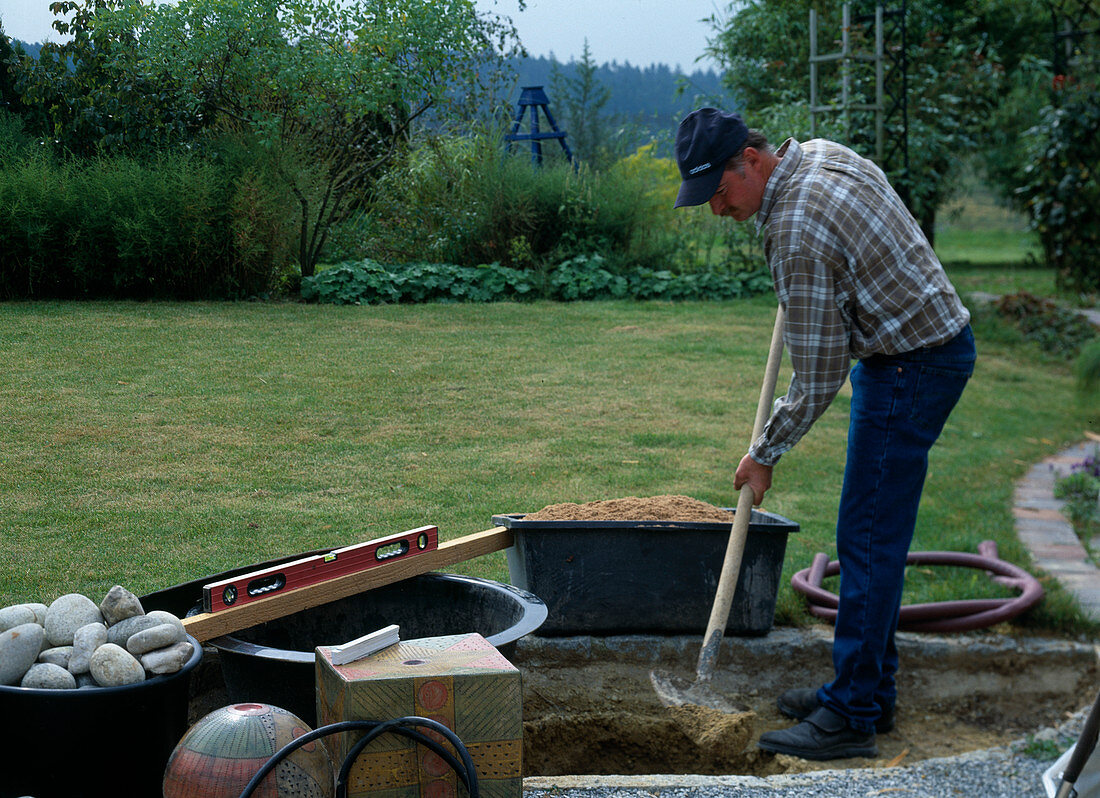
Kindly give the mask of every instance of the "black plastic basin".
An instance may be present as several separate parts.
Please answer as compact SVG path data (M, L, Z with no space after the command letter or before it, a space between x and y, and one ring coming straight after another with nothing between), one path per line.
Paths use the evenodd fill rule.
M172 751L187 730L190 675L202 658L202 648L193 637L187 636L194 648L191 658L178 673L152 677L138 684L116 687L55 690L0 686L0 798L31 796L38 798L69 798L87 794L90 788L109 789L105 785L112 782L121 794L140 796L160 795L164 770Z
M480 578L432 572L342 599L209 641L219 652L223 679L231 702L251 701L273 704L294 713L312 727L316 725L314 648L320 645L340 645L391 624L399 624L401 640L464 634L478 632L507 657L513 656L516 640L536 630L548 616L545 604L533 594L510 585Z

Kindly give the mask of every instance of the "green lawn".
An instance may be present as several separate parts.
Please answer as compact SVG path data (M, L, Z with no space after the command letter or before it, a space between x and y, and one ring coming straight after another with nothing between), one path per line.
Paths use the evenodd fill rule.
M494 512L531 512L551 503L681 493L722 505L735 503L731 474L746 448L772 324L773 298L727 303L573 303L340 307L279 303L202 304L38 303L0 305L0 396L6 416L0 439L0 602L45 601L74 590L98 597L116 582L141 593L265 558L365 540L431 523L448 539L489 528ZM933 454L915 548L974 550L982 539L995 539L1005 559L1029 564L1014 534L1010 509L1013 483L1032 463L1074 441L1099 420L1074 402L1070 370L984 320L977 325L980 359L977 373ZM819 550L833 554L832 532L843 463L848 398L845 391L805 440L780 463L765 507L803 525L788 546L778 610L779 623L804 621L803 603L787 583ZM948 571L912 573L906 601L997 594L982 578ZM1048 582L1052 594L1025 624L1054 632L1085 628L1066 595ZM469 562L454 570L507 580L504 555Z
M935 249L942 262L951 265L1005 265L1010 272L1021 269L1021 259L1029 255L1040 260L1043 253L1033 232L1006 228L989 230L970 230L955 228L947 228L936 233Z

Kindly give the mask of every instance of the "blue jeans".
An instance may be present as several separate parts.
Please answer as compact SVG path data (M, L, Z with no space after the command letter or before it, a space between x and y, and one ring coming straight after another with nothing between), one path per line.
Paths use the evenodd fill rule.
M900 610L905 567L927 469L928 455L973 371L976 350L969 325L945 345L891 356L877 355L856 363L851 373L852 395L846 464L837 525L837 541L841 580L833 649L835 680L818 690L819 701L845 718L856 731L870 732L878 715L895 705L898 658L894 637Z

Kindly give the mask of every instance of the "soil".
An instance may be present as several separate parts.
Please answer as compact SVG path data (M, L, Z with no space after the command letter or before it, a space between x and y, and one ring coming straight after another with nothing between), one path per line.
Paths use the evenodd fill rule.
M762 732L794 725L774 708L774 696L758 696L750 700L750 712L729 715L703 706L664 707L647 699L646 692L652 692L648 671L609 664L566 673L524 675L531 683L524 705L525 772L529 775L680 773L765 776L824 768L877 766L887 762L900 764L1007 744L1028 730L1027 725L984 722L981 718L939 714L916 709L900 710L896 731L876 737L880 756L875 760L857 759L818 763L761 752L754 744ZM582 697L597 682L599 689Z
M528 775L685 773L765 776L829 768L878 767L903 764L1005 745L1047 726L1056 726L1077 709L1096 670L1095 655L1086 650L1082 658L1054 663L1020 652L1008 636L975 646L955 643L911 634L899 679L899 701L895 731L877 736L878 758L814 762L762 752L755 745L761 733L794 724L775 708L775 697L786 688L821 684L831 675L831 628L820 627L802 642L772 650L766 643L727 641L735 667L717 674L709 686L746 711L720 711L706 704L663 705L650 679L655 671L688 686L694 680L694 655L635 662L636 649L593 654L594 638L585 640L578 653L570 654L572 643L552 654L553 644L543 645L530 661L519 663L524 673L524 771ZM684 495L549 505L524 520L732 522L733 513Z
M528 521L587 521L600 520L623 521L668 521L689 523L706 522L733 523L734 513L697 499L681 495L665 495L645 498L631 497L591 502L582 504L566 503L550 505L523 518Z

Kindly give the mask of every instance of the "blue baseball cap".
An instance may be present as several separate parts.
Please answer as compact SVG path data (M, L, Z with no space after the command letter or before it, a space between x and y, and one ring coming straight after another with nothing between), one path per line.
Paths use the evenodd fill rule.
M708 202L717 190L721 180L726 161L741 151L748 137L748 129L740 115L725 112L708 107L692 111L680 124L676 135L675 150L682 181L674 207L695 206Z

